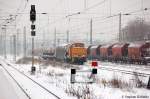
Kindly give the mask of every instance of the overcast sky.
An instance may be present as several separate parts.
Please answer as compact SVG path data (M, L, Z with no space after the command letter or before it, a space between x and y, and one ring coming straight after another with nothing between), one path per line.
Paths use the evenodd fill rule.
M53 40L54 38L54 31L56 27L57 36L57 39L61 39L64 43L63 39L66 39L66 31L69 30L70 34L70 40L81 41L89 41L90 24L90 20L92 17L93 21L93 39L96 40L103 42L104 41L108 41L117 40L118 30L118 24L119 20L118 16L104 20L104 18L114 14L131 12L139 10L143 8L150 8L150 0L28 0L27 4L27 0L0 0L0 22L1 26L4 21L3 19L9 18L10 14L14 15L18 15L16 22L17 27L15 28L19 29L20 33L23 33L23 27L26 26L28 33L30 37L30 26L31 22L29 20L29 16L30 6L31 4L35 4L37 13L49 13L45 15L41 14L37 15L36 27L37 35L36 39L44 39L42 38ZM132 15L128 16L122 16L122 28L126 25L128 21L133 20L137 17L139 17L143 18L147 20L150 20L150 10L146 11L141 11ZM11 34L15 34L17 30L11 29L7 29L9 35ZM74 15L66 18L64 16L71 15L78 12L82 13L78 15ZM18 13L23 13L21 14L16 14Z

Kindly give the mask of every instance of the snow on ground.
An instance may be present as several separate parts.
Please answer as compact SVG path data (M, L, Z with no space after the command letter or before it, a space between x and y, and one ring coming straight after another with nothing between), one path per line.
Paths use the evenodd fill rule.
M1 66L0 69L0 99L28 99L22 91L10 77L4 70Z
M88 86L93 94L95 95L91 96L94 98L92 99L119 99L123 97L123 96L126 97L142 95L145 96L150 97L149 91L150 93L150 91L143 88L143 89L134 88L134 85L130 87L133 89L122 89L110 87L108 86L104 87L103 84L99 83L93 84L75 84L71 85L70 82L70 70L68 69L57 68L50 66L49 66L46 68L41 70L41 74L37 73L35 79L40 81L41 83L46 85L48 86L53 85L64 90L68 89L72 87L77 90L79 89L83 89L80 87L84 87ZM112 71L100 70L99 68L98 73L99 80L105 79L107 81L113 79L114 76L124 81L129 81L131 80L131 84L134 84L131 79L135 79L134 78L134 76L117 73L111 72ZM17 66L20 70L24 71L26 67L26 72L30 72L30 67L32 66L28 65ZM89 69L86 67L82 68L85 69ZM43 74L45 75L43 78ZM143 80L146 81L147 83L147 80ZM37 68L38 70L38 65ZM145 79L144 77L143 79Z
M6 59L14 63L15 59L17 60L21 58L22 58L23 55L17 56L7 54L6 58L8 58Z
M120 72L119 73L119 69L120 71L124 71L125 69L125 71L134 72L145 73L150 75L150 67L148 64L147 66L143 65L128 64L113 63L109 62L102 62L98 61L98 67L96 68L100 69L98 71L101 76L101 74L104 75L100 77L103 77L105 75L106 78L111 79L112 79L112 77L120 75L124 76L124 73ZM115 71L108 71L103 69L103 67L107 69L113 69L117 71L113 72ZM92 61L88 61L88 62L84 64L87 66L89 66L91 62ZM127 80L129 76L132 76L130 74L126 74L127 76L127 78L123 78L121 77L123 79ZM144 77L147 79L148 77L149 76ZM114 76L109 76L112 75Z
M96 83L90 84L80 83L70 84L70 69L63 68L59 68L59 66L55 67L51 66L52 65L47 66L43 66L39 64L35 65L37 67L37 71L35 75L30 75L31 64L15 64L15 68L16 68L23 72L29 76L33 79L37 81L41 84L45 86L53 92L58 95L63 99L68 99L65 97L70 97L70 99L78 98L82 96L83 95L86 97L90 97L90 99L124 99L122 98L129 99L133 99L131 98L138 99L150 99L150 91L143 87L141 88L137 88L135 79L136 79L135 75L124 74L122 73L104 70L101 70L100 66L101 67L109 67L117 69L130 70L134 70L132 71L139 70L140 72L149 73L149 70L140 70L139 68L135 67L134 69L129 66L131 65L125 66L127 65L122 65L111 63L104 62L100 62L100 64L98 70L98 74L96 77ZM115 87L111 85L113 79L117 79L121 81L121 88L115 88ZM139 79L143 81L146 85L148 81L148 77L139 77ZM90 68L89 63L88 63L81 67L82 70L86 70ZM85 74L80 76L84 79L85 78ZM126 68L123 67L126 66ZM83 99L83 98L84 97L80 98Z
M26 89L27 93L30 95L31 99L56 99L56 97L55 97L49 93L44 90L36 84L34 83L26 77L22 75L18 72L16 71L12 68L6 64L5 68L6 66L8 70L12 72L11 73L14 77L19 83L21 86L22 84L23 89ZM41 79L40 74L38 75L30 75L30 72L26 71L28 72L24 71L24 73L31 77L33 79L37 81L48 89L52 92L58 96L62 99L74 99L74 97L70 96L69 96L62 90L61 89L49 84L43 82L49 78L43 77ZM5 62L2 62L1 60L1 62L3 66ZM27 69L30 69L31 65L30 67Z
M15 71L15 70L10 67L7 67L8 70L11 71L11 75L13 75L13 76L19 83L23 88L24 89L26 89L27 93L30 95L31 99L55 99L57 98L52 95L48 93L44 90L42 89L37 85L24 76L20 75L20 73Z

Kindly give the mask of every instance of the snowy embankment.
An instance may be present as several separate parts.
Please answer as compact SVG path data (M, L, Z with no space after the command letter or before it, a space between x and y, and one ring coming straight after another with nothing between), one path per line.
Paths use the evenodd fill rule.
M109 66L113 68L129 70L134 70L130 68L123 68L121 67L117 64L105 63L101 63L98 68L98 73L96 77L96 82L92 84L80 83L71 84L70 81L70 69L63 68L59 68L59 66L55 67L51 66L52 65L46 66L44 66L40 64L36 64L37 70L35 75L30 75L30 71L31 65L27 64L24 65L22 64L17 65L17 64L14 65L15 67L29 76L40 83L45 86L53 92L57 94L63 99L67 99L67 97L70 97L70 99L76 98L85 99L83 98L96 99L123 99L121 98L131 99L131 97L134 97L134 99L143 99L142 97L146 97L144 99L149 99L150 97L150 90L148 90L143 86L139 88L137 88L137 76L135 75L126 74L119 72L109 71L105 70L101 70L101 67L107 67ZM138 79L142 81L147 85L148 77L139 77L138 75ZM83 66L82 66L81 70L86 70L90 68L89 63ZM78 74L84 79L87 78L83 73ZM147 70L144 71L147 72ZM115 65L116 67L113 66Z

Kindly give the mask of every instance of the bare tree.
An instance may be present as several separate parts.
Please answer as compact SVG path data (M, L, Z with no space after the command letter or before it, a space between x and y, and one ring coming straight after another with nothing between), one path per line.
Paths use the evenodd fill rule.
M150 23L147 22L142 19L138 18L134 20L129 22L127 25L128 26L125 26L122 30L123 40L126 41L139 41L150 40Z

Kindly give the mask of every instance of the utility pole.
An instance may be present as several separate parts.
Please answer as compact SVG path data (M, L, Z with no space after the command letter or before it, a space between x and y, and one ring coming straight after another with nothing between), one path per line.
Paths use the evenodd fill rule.
M71 36L69 34L70 30L69 32L70 26L70 18L68 19L68 23L67 36L67 43L69 43L69 38L70 40L69 36Z
M34 37L32 37L32 67L34 67Z
M1 28L0 39L0 55L3 55L3 35L2 37L3 33Z
M54 46L56 49L56 41L57 43L56 38L56 29L55 27L54 34Z
M86 41L87 45L89 42L89 38L88 40L89 35L88 31L86 34L86 39L87 43Z
M54 33L54 43L55 53L54 58L55 56L54 61L53 63L55 64L53 64L55 67L56 63L56 54L57 56L56 49L56 41L57 43L56 38L57 40L56 35L56 28L55 26Z
M16 35L13 35L13 47L14 51L13 49L14 53L14 61L16 61Z
M91 46L93 42L92 40L93 36L92 38L92 26L93 22L91 18L90 23L90 42Z
M20 53L20 47L19 34L20 30L18 29L17 29L16 42L17 40L16 45L17 48L16 51L17 49L16 53L17 57Z
M48 22L48 34L50 34L49 31L49 14L47 12ZM50 37L51 37L51 36L50 35Z
M119 13L119 43L122 39L121 28L121 23L122 25L121 20L121 13Z
M13 52L12 49L12 44L13 46L12 41L12 36L10 36L10 54L11 56Z
M60 43L60 39L58 39L57 41L58 43L58 47Z
M68 44L69 42L69 30L67 30L67 40L66 40Z
M6 26L2 28L2 29L4 36L4 43L3 41L4 45L3 48L4 46L4 52L3 50L5 60L7 58L6 53Z
M24 32L23 39L24 37L23 44L24 56L25 59L26 55L26 27L24 27Z
M84 0L84 9L86 9L86 5L87 3L86 2L88 1Z

